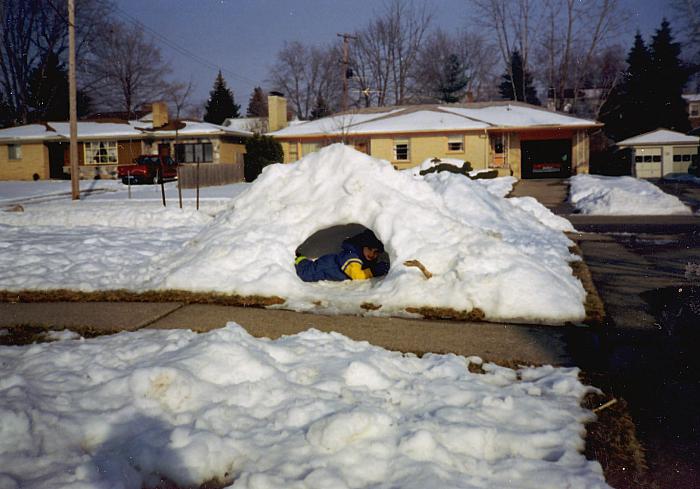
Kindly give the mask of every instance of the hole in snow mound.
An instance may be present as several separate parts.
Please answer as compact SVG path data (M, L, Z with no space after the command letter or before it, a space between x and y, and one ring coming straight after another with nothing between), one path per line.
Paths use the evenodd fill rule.
M313 260L325 255L341 253L343 247L343 242L348 239L355 237L366 231L373 231L361 224L355 223L347 223L333 226L317 231L300 244L295 251L297 256L304 256ZM376 259L377 263L384 262L388 268L390 264L390 260L386 251L382 251Z

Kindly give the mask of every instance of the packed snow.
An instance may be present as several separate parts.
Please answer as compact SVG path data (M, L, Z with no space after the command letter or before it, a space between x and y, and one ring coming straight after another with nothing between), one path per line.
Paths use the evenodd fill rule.
M677 197L667 194L650 182L628 176L614 177L587 175L577 175L570 178L570 201L581 214L602 215L669 215L673 214L682 215L692 214L691 209L682 203Z
M332 333L313 330L275 340L253 338L233 322L226 327L204 335L186 331L140 331L87 340L55 334L53 343L0 348L0 486L4 489L73 487L138 489L157 486L164 479L180 487L195 487L212 480L240 489L400 487L404 489L434 487L469 488L607 488L599 463L584 458L584 424L595 417L579 405L588 389L579 382L576 369L544 367L513 370L483 363L484 374L470 373L468 364L482 364L479 358L428 354L421 358L388 351Z
M409 308L432 307L468 311L478 307L489 320L534 322L554 324L583 319L585 291L567 262L577 259L568 251L572 243L560 230L545 225L519 202L490 192L484 184L455 174L433 174L418 178L395 170L388 162L377 160L343 145L332 145L293 164L268 166L255 183L227 189L231 195L228 205L218 205L209 212L197 213L189 200L182 211L172 203L166 208L158 207L158 200L141 201L118 199L73 202L36 204L20 212L0 212L0 288L10 290L72 289L85 291L119 289L138 291L171 289L282 297L285 308L303 311L411 316ZM294 250L316 231L346 223L359 223L373 230L384 243L392 264L387 277L360 282L304 283L295 275ZM419 270L402 265L406 260L419 260L434 276L427 281ZM381 307L368 313L362 306L368 302Z

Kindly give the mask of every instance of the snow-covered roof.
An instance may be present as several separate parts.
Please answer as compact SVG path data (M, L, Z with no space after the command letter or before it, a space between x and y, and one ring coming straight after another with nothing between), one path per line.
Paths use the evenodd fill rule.
M0 129L0 140L8 140L8 142L12 142L12 140L22 141L23 140L28 140L43 139L49 136L53 136L56 134L45 125L41 124L31 124L27 125L14 127L4 129Z
M78 122L78 139L108 138L112 139L133 138L139 139L146 135L158 137L175 136L175 130L153 130L152 122L139 120L124 122L98 122L82 121ZM34 124L9 128L0 130L0 142L39 140L66 139L70 138L70 126L68 122L49 122L45 124ZM190 136L202 135L207 136L220 135L243 136L250 136L253 132L234 129L205 122L189 121L181 121L185 126L178 130L179 135Z
M418 132L440 132L444 131L492 129L512 127L590 127L598 124L594 121L575 117L520 103L511 103L493 102L450 106L428 105L380 109L374 108L336 115L285 128L269 134L276 137L321 136L344 134L407 133Z
M665 129L658 129L653 131L635 136L616 143L619 146L649 145L654 144L698 144L700 141L700 137L695 136L691 136L678 132Z
M681 96L687 101L685 102L696 102L700 101L700 94L685 94Z

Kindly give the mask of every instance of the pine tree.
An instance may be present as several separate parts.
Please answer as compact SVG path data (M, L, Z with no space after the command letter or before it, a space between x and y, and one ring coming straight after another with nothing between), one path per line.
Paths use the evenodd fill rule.
M247 117L268 117L268 110L267 101L264 93L261 87L255 87L250 97L248 106L247 111Z
M52 120L56 121L67 120L69 116L69 93L67 71L55 53L48 51L41 64L32 70L29 83L29 105L31 109L29 117L32 121L45 120Z
M529 71L524 68L522 58L517 48L511 55L510 64L510 69L506 71L502 77L503 81L499 87L499 91L503 99L509 100L524 101L531 104L537 105L541 104L537 96L536 90L533 85L532 76Z
M652 38L650 50L652 65L652 74L650 78L651 102L651 111L655 116L657 126L682 132L688 132L690 128L685 102L682 97L683 89L689 78L691 71L680 59L681 48L679 43L673 41L669 22L664 18L660 27Z
M447 103L454 103L459 101L464 94L464 89L468 86L469 79L466 74L466 70L460 61L458 56L454 54L450 54L447 58L443 78L438 85L439 101Z
M314 120L329 116L331 112L329 107L322 95L318 95L315 101L315 103L310 114L310 120Z
M621 83L615 88L601 108L600 115L600 120L605 123L604 130L607 135L615 141L619 141L635 135L650 131L658 127L655 122L655 115L651 110L651 93L652 59L650 53L643 40L641 34L637 32L633 46L628 54L627 61L628 66L623 75Z
M69 117L69 87L67 70L57 55L52 52L48 52L41 64L33 69L30 75L29 86L29 101L30 112L28 116L29 121L66 121ZM77 95L77 114L80 118L88 113L92 102L89 96L79 89Z
M226 118L234 118L239 117L239 112L240 106L235 103L232 91L227 87L226 82L223 77L221 71L219 71L209 98L205 106L205 110L204 121L215 124L222 124Z

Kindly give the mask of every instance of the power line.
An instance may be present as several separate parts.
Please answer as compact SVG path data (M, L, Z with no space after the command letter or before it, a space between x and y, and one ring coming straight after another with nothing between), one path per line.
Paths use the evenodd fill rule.
M145 25L139 20L115 5L114 8L118 14L137 25L148 32L168 47L181 54L211 69L220 70L232 78L255 86L260 85L259 81L253 80L230 70L222 67L213 62L208 60L177 44L161 34Z

